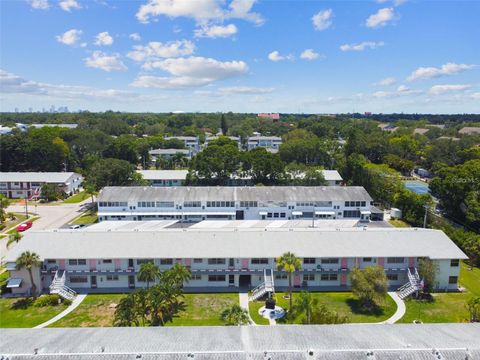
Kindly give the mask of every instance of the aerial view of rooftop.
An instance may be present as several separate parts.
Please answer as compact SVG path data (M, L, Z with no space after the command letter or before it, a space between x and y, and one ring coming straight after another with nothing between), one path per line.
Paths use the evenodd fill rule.
M0 360L77 360L178 359L224 360L480 360L480 54L478 50L480 1L358 0L0 0Z

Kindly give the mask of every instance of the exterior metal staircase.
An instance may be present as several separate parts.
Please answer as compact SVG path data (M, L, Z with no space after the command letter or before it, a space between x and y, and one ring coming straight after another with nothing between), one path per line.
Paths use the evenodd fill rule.
M401 299L404 299L414 293L417 292L422 289L422 286L420 278L418 272L416 268L413 268L413 272L409 267L408 272L408 279L409 281L398 289L397 290L398 294Z
M55 274L55 276L50 286L49 285L50 294L57 294L63 298L68 300L72 300L76 297L77 293L73 290L67 286L65 284L66 276L66 272L63 270L57 270Z
M249 301L254 301L259 299L268 293L274 293L274 281L273 270L271 269L264 269L264 282L263 282L256 287L252 292L251 296L249 297Z

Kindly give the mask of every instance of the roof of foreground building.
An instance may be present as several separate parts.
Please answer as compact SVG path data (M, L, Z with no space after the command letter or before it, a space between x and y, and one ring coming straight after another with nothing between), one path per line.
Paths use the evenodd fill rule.
M299 325L231 327L212 327L108 328L63 328L29 329L3 329L0 345L0 355L11 360L20 359L181 359L249 359L254 360L299 359L372 360L433 360L437 359L472 360L480 358L480 324L431 324L417 325L409 324L399 325L354 324L350 325L315 325L311 326Z

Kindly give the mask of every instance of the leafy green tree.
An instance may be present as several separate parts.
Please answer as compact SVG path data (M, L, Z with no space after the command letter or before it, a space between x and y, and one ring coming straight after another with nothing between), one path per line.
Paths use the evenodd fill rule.
M398 208L402 210L402 217L410 224L414 226L421 226L423 225L425 210L425 206L430 207L432 203L431 195L427 194L417 194L413 192L406 189L401 189L395 193L393 197L393 205Z
M134 310L135 302L133 294L128 294L127 296L121 299L119 303L116 307L114 315L114 320L113 325L121 327L140 326Z
M41 197L46 200L49 201L55 201L61 199L65 197L65 194L57 185L53 184L46 183L42 185L41 190Z
M265 148L257 147L245 153L243 157L243 170L250 175L254 183L261 183L265 185L274 184L278 182L284 175L284 164L278 155L268 152Z
M437 264L431 260L427 258L423 258L418 261L418 270L419 276L423 279L424 283L423 292L428 294L432 292L436 285L436 279L439 269Z
M476 296L478 297L473 297L466 302L465 306L469 313L470 317L470 322L476 322L480 321L480 297Z
M226 136L228 132L228 123L223 113L221 116L221 125L222 134Z
M20 270L25 269L28 271L30 279L31 285L31 293L34 300L36 299L37 295L37 288L33 276L33 269L37 268L41 266L40 258L35 252L26 251L21 253L19 257L16 260L16 267L15 265L16 270Z
M0 223L3 224L6 218L5 215L5 209L9 206L10 202L10 198L9 200L5 195L1 194L0 195Z
M16 230L14 230L10 235L9 233L9 238L7 243L7 247L11 246L9 245L15 242L16 243L17 243L21 240L22 236L22 234Z
M87 181L83 183L83 184L84 191L91 197L91 201L92 209L94 206L94 196L97 195L97 191L96 190L95 185Z
M287 272L288 276L289 290L289 311L293 310L292 309L292 275L297 271L301 269L301 260L294 254L290 252L286 252L281 256L276 259L277 266L277 270Z
M149 287L150 282L154 282L158 279L160 278L161 273L159 268L154 263L150 262L146 262L141 264L138 274L138 280L147 283L147 290Z
M384 299L387 293L388 287L388 282L383 268L379 266L372 266L361 270L357 268L353 269L350 275L351 279L352 291L359 299L362 305L363 306L368 309L378 306Z
M134 165L124 160L114 159L99 159L89 166L86 172L86 177L91 185L94 186L97 191L106 186L127 186L134 183L135 169Z
M305 314L305 323L307 324L311 324L311 317L314 309L318 304L318 299L314 298L311 293L306 291L302 291L298 296L296 299L295 304L295 311L300 312Z
M350 322L348 316L342 316L337 312L328 308L325 304L320 304L320 306L315 307L311 315L311 324L342 324Z
M247 310L242 308L239 304L235 304L230 307L222 311L220 319L225 322L226 325L240 326L241 325L247 325L251 323Z

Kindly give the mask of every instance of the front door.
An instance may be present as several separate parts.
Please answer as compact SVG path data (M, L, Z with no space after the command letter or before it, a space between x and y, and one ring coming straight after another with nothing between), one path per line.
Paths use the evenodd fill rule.
M235 278L234 275L229 275L229 286L234 286L235 282Z
M91 288L97 288L97 279L96 275L92 275L91 278Z
M236 220L244 220L244 211L242 210L237 210L236 213Z
M134 263L133 259L129 259L128 262L128 266L129 268L133 268L134 267Z
M231 258L229 260L229 267L234 267L234 260L235 259Z
M239 286L242 287L249 287L251 284L251 275L239 275Z
M129 288L135 288L135 276L133 275L129 275L128 278L128 284Z

